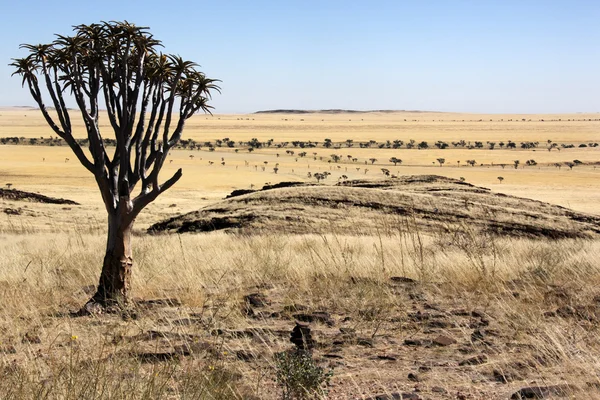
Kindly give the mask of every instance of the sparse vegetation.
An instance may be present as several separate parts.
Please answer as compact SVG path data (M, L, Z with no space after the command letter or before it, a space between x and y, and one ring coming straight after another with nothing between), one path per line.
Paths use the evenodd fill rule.
M530 161L534 149L522 149L520 142L548 142L532 132L543 123L536 118L522 126L529 136L502 131L487 139L471 132L467 122L436 122L443 126L460 127L460 140L425 135L417 131L419 114L397 123L431 144L429 149L406 151L411 141L397 143L371 121L364 136L375 141L354 139L350 157L343 151L348 132L337 133L335 117L303 116L303 123L286 115L257 115L251 129L244 127L248 118L192 116L186 130L196 141L207 128L219 139L203 139L171 150L164 171L172 175L182 163L188 171L175 190L166 193L137 218L133 253L139 268L132 280L137 297L128 312L77 319L70 315L93 294L107 234L101 204L82 169L64 159L73 158L66 143L31 147L28 137L0 148L0 169L7 172L12 164L23 166L22 175L7 175L14 187L0 189L0 286L4 297L0 309L0 398L123 398L280 399L275 355L290 351L290 332L299 318L308 321L318 346L312 352L313 367L336 370L328 385L321 385L331 399L372 398L376 396L438 398L444 389L451 397L505 398L534 383L545 388L562 385L574 397L594 398L597 378L597 289L600 279L596 261L600 248L593 229L596 216L511 197L519 194L595 213L593 182L597 150L581 131L595 122L576 125L566 143L550 133L561 152L538 149L535 166L507 173L505 187L497 169L517 158ZM141 234L149 225L204 206L212 225L227 232ZM75 199L83 205L44 203L5 197L22 190ZM423 183L405 175L433 172L459 178L452 186L442 181ZM28 110L27 126L17 128L40 140L42 118ZM277 130L280 123L303 128L272 140L258 132ZM332 151L299 155L312 146L323 147L323 135L330 137ZM255 190L289 180L308 187L283 186L280 192ZM219 201L233 187L242 188L234 204ZM496 195L483 188L498 179L505 195ZM378 179L399 187L365 188ZM344 125L360 124L360 118L341 116ZM443 155L446 168L432 168L432 161ZM54 170L63 180L48 179L41 171ZM377 168L368 167L370 157L384 160ZM494 129L511 124L494 116ZM204 229L204 224L188 222L186 228ZM517 148L500 146L509 136ZM247 152L249 138L255 138L253 152ZM572 158L573 170L559 170ZM329 156L333 151L341 155L337 164ZM390 159L403 156L400 169ZM486 140L499 142L492 153ZM469 157L479 161L461 168ZM381 116L387 127L393 116ZM554 129L547 116L544 129ZM488 121L472 122L479 129ZM4 111L0 125L8 123Z

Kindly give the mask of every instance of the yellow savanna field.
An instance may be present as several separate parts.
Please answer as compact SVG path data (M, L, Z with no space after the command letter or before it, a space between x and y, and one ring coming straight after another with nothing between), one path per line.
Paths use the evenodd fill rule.
M331 232L324 228L309 234L219 232L148 235L146 229L158 221L214 204L236 189L260 189L264 184L291 181L317 183L314 173L330 172L318 185L334 185L344 180L385 179L384 168L392 175L442 175L508 195L523 197L566 207L595 218L600 215L600 148L589 145L600 141L600 114L514 115L419 112L218 114L193 116L187 123L183 139L192 139L203 147L173 150L161 173L162 181L183 167L183 178L142 213L135 224L133 290L138 306L133 314L78 317L71 316L93 293L102 263L106 231L106 213L94 181L66 146L27 145L28 139L54 136L38 111L30 108L0 109L0 137L25 138L25 144L0 144L0 186L77 201L80 205L47 204L0 198L0 398L281 399L274 354L290 349L289 334L299 318L309 319L317 345L312 356L317 364L334 375L319 398L342 399L408 398L505 399L524 387L543 386L550 394L580 398L599 398L600 377L598 328L600 320L600 240L596 237L556 239L489 235L461 222L448 222L448 229L422 232L409 213L386 221L394 230L363 234ZM428 149L378 148L380 143L412 140L428 143ZM265 142L272 138L274 145L249 151L246 143L253 138ZM454 148L451 142L483 142L483 149ZM489 142L516 142L516 149L489 148ZM206 145L227 138L235 142L232 148ZM294 147L293 141L318 142L317 147ZM520 142L537 142L537 148L521 149ZM448 149L435 148L437 141L448 142ZM335 143L330 149L321 146L326 138ZM359 144L372 140L377 143L364 149ZM101 127L109 138L109 127L105 119ZM403 161L394 167L393 156ZM333 153L341 159L331 163Z

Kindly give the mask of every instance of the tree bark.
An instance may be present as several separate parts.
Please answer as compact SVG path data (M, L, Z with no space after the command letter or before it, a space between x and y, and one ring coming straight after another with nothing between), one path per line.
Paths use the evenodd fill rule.
M109 215L107 245L102 269L96 293L83 308L82 312L87 314L105 311L112 309L117 310L127 308L130 300L129 296L131 285L132 268L133 264L131 240L133 226L134 222L127 213L118 213Z

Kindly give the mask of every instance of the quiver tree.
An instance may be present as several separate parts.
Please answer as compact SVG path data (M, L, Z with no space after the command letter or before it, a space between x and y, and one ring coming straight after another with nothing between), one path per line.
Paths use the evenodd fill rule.
M50 44L22 45L29 53L25 58L13 59L14 74L22 76L22 84L27 87L46 121L56 134L66 141L79 161L95 178L108 214L108 237L105 257L97 291L82 310L89 311L109 307L126 305L129 298L132 264L131 234L135 219L144 208L176 183L182 176L181 168L163 183L159 183L159 174L170 151L180 141L186 120L199 111L210 112L209 100L213 90L219 91L216 80L208 78L197 69L197 64L173 55L167 55L157 51L162 44L151 35L146 27L139 27L125 21L74 26L74 36L57 35L57 39ZM74 101L83 120L88 142L87 148L83 148L75 139L71 113L66 103ZM99 118L101 106L105 107L115 140L114 150L108 148L100 130Z

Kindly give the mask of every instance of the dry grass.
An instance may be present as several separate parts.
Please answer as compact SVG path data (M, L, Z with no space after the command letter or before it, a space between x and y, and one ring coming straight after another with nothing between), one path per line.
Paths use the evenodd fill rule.
M413 229L382 237L314 235L243 236L219 234L136 237L135 294L143 299L170 298L181 300L181 305L148 306L141 303L134 319L109 316L94 318L72 318L67 315L85 301L96 278L104 244L103 236L84 234L4 234L0 254L0 281L3 301L0 307L1 357L7 378L0 383L1 398L37 398L39 392L52 398L120 398L193 398L234 398L228 384L242 397L275 398L277 391L273 384L272 353L289 348L288 335L294 319L285 306L306 307L306 312L327 311L335 325L317 325L317 361L337 367L330 390L330 398L359 398L380 392L411 391L415 385L405 376L422 368L420 388L426 393L437 386L475 398L501 398L530 383L568 383L586 391L598 382L598 295L600 242L587 240L548 241L485 237L466 228L462 238L439 235L426 236ZM253 316L245 316L243 296L256 291L265 295L270 304ZM426 343L441 333L453 337L459 344L443 347L421 346L418 354L403 341L414 338ZM334 346L340 327L353 328L359 339ZM461 367L460 361L482 355L486 361L480 365ZM417 279L419 283L405 285L389 279L397 275ZM489 325L479 328L471 312L483 313ZM471 336L477 329L487 330L485 342L477 343ZM508 384L499 383L498 370L508 377ZM420 313L433 314L432 319L415 317ZM369 348L355 344L368 338ZM326 358L335 353L342 359Z

